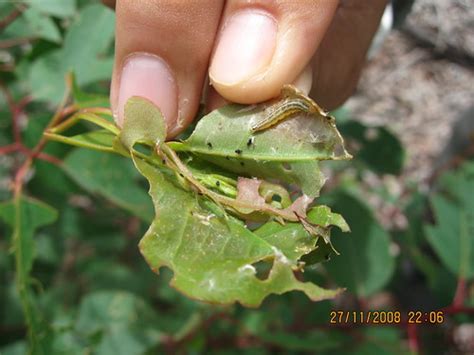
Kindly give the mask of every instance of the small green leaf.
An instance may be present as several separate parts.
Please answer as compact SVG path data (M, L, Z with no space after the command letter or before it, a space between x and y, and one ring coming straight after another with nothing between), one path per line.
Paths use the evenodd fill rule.
M21 17L8 26L5 32L8 35L14 37L28 37L41 38L56 43L60 43L62 38L59 30L53 20L49 17L41 13L36 8L29 8L22 13Z
M81 303L79 310L78 317L75 329L80 335L85 335L92 338L95 334L101 334L96 345L96 352L99 354L121 354L125 355L134 354L142 354L149 350L160 342L162 336L161 332L156 329L158 319L153 309L141 299L131 293L112 291L101 291L87 295Z
M129 149L132 149L133 145L138 142L147 144L153 147L158 146L163 143L166 137L167 128L163 117L158 107L157 107L147 99L139 97L131 97L126 101L124 112L125 117L123 125L123 129L120 135L120 139L123 145Z
M121 156L105 154L98 154L92 151L81 149L76 149L67 156L62 166L65 172L77 183L82 187L91 193L100 195L137 216L146 221L151 221L153 217L152 207L148 197L145 191L137 185L139 176L131 162Z
M424 226L428 241L431 245L443 263L450 271L459 276L466 279L474 278L474 204L472 196L474 196L474 163L466 163L459 171L447 173L441 178L441 184L442 190L429 199L434 211L436 222L436 226L428 225Z
M33 239L35 230L43 226L54 222L57 217L57 211L42 202L29 198L18 196L11 202L4 203L0 204L0 218L13 229L12 245L15 255L16 277L16 285L22 305L23 310L28 327L28 335L31 351L33 354L47 354L47 335L48 329L43 326L41 318L33 294L30 289L30 272L33 265L35 249L35 244Z
M355 156L356 161L361 161L370 169L379 174L400 174L402 170L405 159L405 151L402 144L398 138L385 127L369 127L357 121L350 121L350 120L338 126L341 132L348 141L353 140L356 142L357 150L353 152Z
M112 42L114 34L114 16L113 11L100 4L93 4L83 7L78 16L74 18L74 23L69 27L64 39L64 46L60 49L51 52L40 57L32 63L29 77L32 95L37 99L51 102L56 104L60 102L65 90L64 78L67 72L73 71L77 76L79 85L84 85L100 80L107 80L111 77L113 61L112 56L104 55Z
M34 231L38 228L53 223L57 217L57 211L51 207L40 201L25 197L19 200L17 208L14 202L0 203L0 218L9 226L14 229L14 238L13 243L15 252L20 254L21 265L20 266L21 277L27 279L32 267L34 258Z
M375 219L369 209L354 196L341 192L332 196L332 207L342 214L351 227L351 234L347 236L342 235L338 230L334 230L332 241L340 255L332 258L330 262L325 265L338 284L361 296L368 296L384 287L391 277L395 266L394 258L390 253L390 236Z
M286 257L296 264L301 257L324 247L324 241L318 243L320 238L316 238L308 233L300 223L286 223L283 227L280 223L274 222L268 222L255 231L255 234L277 248L281 250ZM312 223L316 224L322 227L328 227L332 225L337 226L344 232L349 231L349 227L341 215L331 212L330 208L326 206L318 206L311 209L308 213L308 220ZM329 247L328 252L331 253L331 248Z
M74 15L76 8L75 4L75 0L28 0L28 5L31 7L44 14L48 14L54 16L62 18L67 17Z
M100 107L110 107L109 96L98 94L93 94L82 91L78 84L74 74L73 73L71 78L72 84L72 95L75 103L79 108Z

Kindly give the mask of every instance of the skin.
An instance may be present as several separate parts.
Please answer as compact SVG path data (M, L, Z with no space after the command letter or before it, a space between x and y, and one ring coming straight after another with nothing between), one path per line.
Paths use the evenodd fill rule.
M111 104L120 125L122 119L120 110L127 95L153 96L155 102L162 110L168 125L169 138L175 136L190 124L196 113L208 78L211 86L206 95L206 101L209 109L216 108L226 102L253 104L278 96L283 85L292 82L327 110L335 108L344 102L352 93L356 86L370 44L386 5L386 0L361 1L357 0L184 0L121 0L115 1L103 1L116 10L116 34L115 63L111 87ZM165 92L158 92L152 83L141 85L140 80L147 83L146 76L134 83L134 66L129 64L137 55L155 61L168 73L164 77L157 74L157 81L164 80Z

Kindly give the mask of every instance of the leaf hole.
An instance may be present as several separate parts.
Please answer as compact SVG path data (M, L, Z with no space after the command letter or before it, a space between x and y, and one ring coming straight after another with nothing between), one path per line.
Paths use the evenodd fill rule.
M271 198L272 201L281 203L282 199L282 197L281 196L277 194L273 194Z
M366 130L364 133L364 138L368 141L372 141L376 140L379 136L379 131L377 128L371 127L367 129Z
M273 257L272 259L266 260L261 260L251 265L256 269L255 275L257 278L263 281L268 279L270 272L273 267Z

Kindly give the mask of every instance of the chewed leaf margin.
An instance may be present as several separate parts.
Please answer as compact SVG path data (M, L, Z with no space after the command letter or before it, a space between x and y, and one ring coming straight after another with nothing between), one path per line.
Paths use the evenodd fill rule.
M325 206L317 206L307 211L308 205L318 194L325 180L318 166L318 160L334 160L350 158L332 118L310 117L305 114L261 132L249 132L256 115L260 120L268 105L259 105L256 109L235 111L235 104L206 115L185 142L165 142L167 128L160 110L148 100L133 96L125 105L123 130L102 117L105 112L101 109L81 111L48 132L50 138L67 143L130 157L138 171L148 180L155 213L152 224L139 244L141 252L152 269L157 272L162 267L170 268L174 275L171 284L189 297L203 301L224 304L238 302L247 306L257 307L269 294L280 294L294 290L300 290L313 300L332 298L342 290L327 290L309 282L302 282L296 276L304 267L303 257L312 256L313 262L332 250L329 234L332 224L347 232L348 227L343 218ZM239 195L241 177L246 172L250 175L247 182L256 177L262 182L254 183L268 193L267 198L246 199ZM60 134L79 120L87 120L105 129L69 137ZM264 179L276 179L303 188L302 203L291 202L287 188ZM255 215L265 217L263 226L254 232L242 221ZM256 273L260 262L271 264L269 273L264 278ZM241 149L235 146L230 137L238 137ZM305 135L301 138L294 134L302 127ZM203 148L220 154L204 154ZM219 130L213 129L212 119L217 123ZM243 152L243 145L253 153ZM264 235L265 228L272 233ZM278 142L278 148L270 142ZM201 136L207 131L208 138ZM279 195L280 201L272 199Z
M156 169L135 156L134 161L139 171L150 181L150 192L156 208L156 216L152 224L139 244L142 253L152 269L157 273L162 266L168 266L174 273L172 285L189 297L203 301L223 304L237 302L247 306L257 307L265 297L272 293L279 294L293 290L303 291L313 301L335 297L341 290L326 290L310 283L297 280L294 274L294 266L281 250L262 239L246 228L244 224L230 215L227 219L211 212L202 197L196 197L178 188ZM257 278L254 264L260 261L273 259L273 267L267 279L261 280Z

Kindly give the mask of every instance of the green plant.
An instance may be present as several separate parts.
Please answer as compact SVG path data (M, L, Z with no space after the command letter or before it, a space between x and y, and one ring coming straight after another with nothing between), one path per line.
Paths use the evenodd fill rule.
M330 261L305 268L304 279L328 289L346 288L336 299L313 302L300 292L268 296L256 310L236 305L217 306L190 300L168 285L174 275L165 267L157 276L151 271L137 249L138 236L144 235L154 215L154 207L147 193L147 183L129 158L45 141L42 136L65 89L63 76L72 68L79 81L73 91L77 102L59 114L67 116L85 107L108 107L107 84L101 81L110 77L112 60L113 12L100 5L88 0L57 2L62 6L48 6L51 2L31 1L28 8L12 3L1 3L0 64L0 208L0 352L7 355L24 353L71 354L88 352L100 354L142 354L162 352L229 353L376 353L395 354L419 351L427 353L463 349L454 336L459 328L473 321L472 260L472 161L466 161L458 169L444 172L429 192L419 189L417 185L399 178L406 154L403 144L387 127L370 127L352 119L351 113L343 109L335 112L339 129L354 157L351 161L334 161L318 166L330 175L317 202L344 216L352 232L344 233L336 227L331 230L331 242L341 255L332 254ZM411 310L444 311L444 325L408 324L406 318L398 324L329 323L331 310L347 310L353 312L398 311L405 315ZM80 120L67 134L77 136L95 129L95 125ZM277 236L271 228L281 229L280 225L272 223L260 231L263 237ZM146 146L134 145L141 153L151 152ZM262 277L267 277L264 263L258 263ZM395 180L401 185L400 192L391 188ZM304 260L309 264L327 255L313 255L316 260ZM206 187L216 182L207 176ZM84 35L92 40L86 44L81 39ZM103 143L101 134L92 138ZM81 91L101 93L90 95Z

